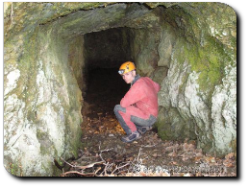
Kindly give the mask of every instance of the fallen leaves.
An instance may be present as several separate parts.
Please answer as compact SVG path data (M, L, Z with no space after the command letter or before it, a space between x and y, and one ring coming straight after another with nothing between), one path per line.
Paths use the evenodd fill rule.
M236 157L235 153L230 153L225 156L225 161L224 159L223 163L225 166L231 168L229 167L234 167L236 163Z
M82 127L82 131L87 133L94 134L109 134L118 133L124 135L125 133L125 132L117 120L118 119L113 118L112 115L106 115L105 117L103 113L98 113L96 114L100 116L98 118L94 117L94 118L87 117L84 121L81 127Z
M87 146L82 151L82 157L72 164L79 166L90 166L87 164L94 164L95 161L104 161L104 164L96 164L86 169L88 172L83 172L78 168L79 172L75 173L75 168L71 169L72 173L68 172L64 176L73 176L73 174L80 176L86 176L87 173L90 176L113 177L121 176L150 177L158 176L169 177L196 177L209 176L213 177L224 176L236 176L236 155L233 153L228 154L222 159L206 154L204 154L202 150L196 147L196 141L187 139L179 141L179 140L164 141L159 138L157 132L150 131L143 135L142 138L131 143L124 143L120 141L120 137L125 134L125 132L113 114L109 114L97 111L94 116L85 116L82 127L83 133L82 142ZM144 165L147 167L156 166L163 166L163 171L136 171L130 168L137 165Z
M204 161L208 163L215 163L216 161L215 162L215 157L209 156L204 156L203 158L203 162Z
M236 155L233 153L228 154L222 159L203 153L201 149L197 149L193 142L187 141L164 141L155 136L156 132L150 131L141 138L133 143L129 143L127 144L120 141L117 133L101 134L88 134L84 135L82 141L88 145L83 150L82 161L79 160L71 164L79 166L90 166L87 164L92 164L96 161L104 161L104 164L97 164L92 167L87 169L88 176L115 177L131 176L134 177L204 177L236 176ZM137 171L130 167L136 166L141 164L147 167L153 167L162 166L163 170L159 171L153 170L154 171L142 170ZM75 173L75 176L86 176L79 174L83 172L78 167L79 173ZM74 176L73 173L67 173L66 176ZM88 159L86 164L85 159ZM75 168L70 170L75 171Z
M128 173L124 176L129 177L169 177L170 175L170 174L165 172L159 173L155 173L147 172L149 173L143 172L138 172L136 173Z

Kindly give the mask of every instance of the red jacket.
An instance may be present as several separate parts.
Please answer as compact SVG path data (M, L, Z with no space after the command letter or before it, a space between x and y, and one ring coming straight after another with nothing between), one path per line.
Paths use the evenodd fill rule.
M122 99L120 103L121 106L125 108L129 106L133 105L138 108L146 114L150 116L151 115L155 116L156 118L158 115L158 100L157 93L159 92L160 88L159 84L153 81L148 77L140 77L133 85Z

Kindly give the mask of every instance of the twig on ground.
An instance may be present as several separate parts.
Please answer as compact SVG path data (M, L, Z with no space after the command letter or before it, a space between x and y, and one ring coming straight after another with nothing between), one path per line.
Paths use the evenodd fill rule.
M107 174L107 170L106 172L107 168L107 167L109 163L108 161L107 164L105 165L104 172L106 176Z
M130 165L130 162L126 163L126 164L119 167L114 168L116 169L110 174L112 174L116 173L114 172L128 165Z
M137 161L139 162L140 154L140 153L142 149L142 147L140 147L139 150L136 160Z
M78 167L76 166L71 164L66 161L62 158L60 159L63 160L65 163L74 168Z
M97 174L100 169L101 171L101 167L97 167L99 168L95 171L95 174Z
M102 161L106 162L107 161L103 159L102 154L103 152L107 152L113 150L113 148L102 150L101 149L101 142L100 140L99 149L99 157L100 157Z
M77 172L79 171L70 171L66 172L60 175L63 177L69 174L77 174L83 176L88 176L86 177L90 176L94 176L97 174L93 173L86 173L88 174Z
M157 146L159 143L155 143L157 144L149 145L142 145L139 147L149 148Z
M91 168L96 164L103 164L104 161L100 161L93 163L90 164L85 166L79 166L73 165L69 163L62 158L61 159L70 166L74 168L83 169Z

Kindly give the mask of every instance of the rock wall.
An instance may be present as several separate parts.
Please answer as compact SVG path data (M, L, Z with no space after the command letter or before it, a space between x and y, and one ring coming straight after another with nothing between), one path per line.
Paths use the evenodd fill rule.
M131 32L131 37L132 39L130 43L130 48L132 53L132 57L137 67L137 69L138 73L142 76L149 76L153 73L157 66L157 63L159 59L159 55L157 50L160 39L160 31L159 29L155 30L154 28L149 29L149 28L145 29L133 29L129 32Z
M68 47L53 29L39 29L34 25L19 31L13 31L17 26L6 23L5 28L14 27L7 32L5 32L6 38L4 45L4 149L4 164L7 170L15 175L34 176L47 176L56 175L58 172L54 164L54 159L61 163L61 157L67 159L77 155L77 149L80 143L80 138L81 132L80 125L82 121L81 112L81 107L82 95L76 80L68 63ZM19 12L21 7L18 7L15 13L17 18Z
M68 63L70 67L69 67L71 71L72 76L76 79L79 87L81 91L84 91L86 88L85 84L84 84L86 79L88 79L84 76L83 72L86 68L87 69L86 65L84 45L85 41L83 36L78 36L71 40L71 41L66 43L67 46L68 44Z
M198 146L208 153L213 153L219 156L223 156L229 152L236 151L236 132L237 126L236 117L236 91L237 87L236 78L236 14L232 8L224 4L216 3L211 4L206 3L186 4L182 3L175 7L167 9L164 15L165 24L161 34L161 41L158 49L160 57L158 65L168 67L168 72L161 84L162 88L159 94L160 113L157 125L159 135L165 139L178 139L189 138L193 139L197 138Z

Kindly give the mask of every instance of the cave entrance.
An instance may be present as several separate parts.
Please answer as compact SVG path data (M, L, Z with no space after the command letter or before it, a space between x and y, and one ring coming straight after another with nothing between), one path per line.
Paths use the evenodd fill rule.
M114 29L110 29L103 31L91 33L84 35L84 52L85 70L83 70L86 79L85 82L86 88L83 92L84 104L83 103L82 114L84 120L82 126L83 132L92 133L90 132L98 133L103 132L112 133L121 132L123 131L116 119L113 112L114 106L119 103L122 98L128 90L130 86L126 84L118 73L118 69L122 63L128 60L131 60L129 44L129 38L127 34L128 30L127 28L116 28Z
M84 97L84 101L88 104L86 104L87 107L83 109L82 113L92 118L96 118L100 114L105 114L105 115L109 114L113 115L113 109L115 104L118 104L127 91L129 87L122 79L120 75L118 75L117 70L119 69L115 68L97 68L89 71L88 76L89 77L87 83L88 87L86 91L83 93Z

